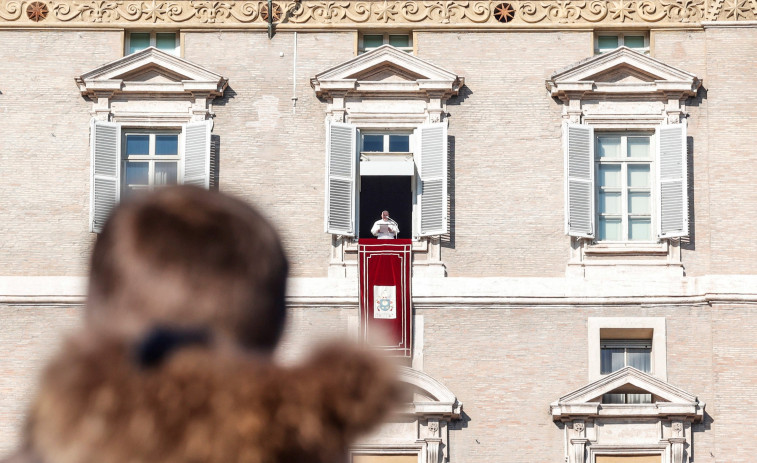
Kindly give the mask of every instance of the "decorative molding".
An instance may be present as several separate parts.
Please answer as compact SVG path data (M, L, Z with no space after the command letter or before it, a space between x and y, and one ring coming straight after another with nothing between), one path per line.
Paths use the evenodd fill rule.
M310 82L318 97L330 100L358 95L363 97L393 95L414 96L437 100L436 110L442 111L441 105L450 97L457 94L459 90L464 84L464 78L387 44L349 60L316 75Z
M546 82L546 86L551 96L560 98L563 102L568 103L572 100L595 98L600 95L611 100L630 95L640 95L648 98L655 94L665 100L672 98L683 100L696 95L701 82L695 75L669 65L626 47L621 47L610 52L591 57L553 74Z
M409 28L478 28L501 29L531 27L561 28L593 25L626 27L642 26L681 27L695 27L704 21L740 22L757 20L757 0L515 0L511 1L453 0L366 0L362 1L302 0L274 2L274 12L282 11L277 27L284 28L342 27ZM33 0L0 0L0 26L4 22L17 26L35 26L104 25L122 27L193 27L212 28L218 25L262 29L267 28L267 0L227 0ZM46 18L36 21L23 14L31 3L42 3L50 13Z

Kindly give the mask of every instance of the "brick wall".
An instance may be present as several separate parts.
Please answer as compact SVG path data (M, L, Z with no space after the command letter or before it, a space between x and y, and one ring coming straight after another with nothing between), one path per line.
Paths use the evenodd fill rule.
M2 275L80 275L86 274L86 264L92 240L88 225L90 172L89 127L91 103L82 97L73 78L122 55L121 42L122 33L106 31L21 31L3 30L0 34L0 128L0 163L3 179L0 183L0 257L3 263Z

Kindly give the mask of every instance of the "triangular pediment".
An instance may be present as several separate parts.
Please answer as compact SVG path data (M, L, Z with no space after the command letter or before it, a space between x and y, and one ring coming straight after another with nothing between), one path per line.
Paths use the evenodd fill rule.
M652 404L637 404L636 408L649 409L648 414L669 414L678 413L684 415L701 416L704 405L699 402L696 396L632 367L626 367L574 391L562 397L552 404L553 417L557 416L584 415L612 415L614 410L620 415L627 414L627 405L601 404L600 399L604 394L622 392L635 394L644 393L651 394L654 399Z
M667 64L626 47L621 47L613 51L591 57L553 74L547 81L547 87L554 96L564 96L571 92L582 92L584 96L588 94L647 94L679 92L683 95L694 96L701 82L695 75Z
M93 95L99 91L107 91L125 93L134 92L173 93L206 92L216 96L222 94L228 81L222 76L184 59L172 55L156 48L151 47L100 66L75 79L83 94Z
M333 91L348 92L358 92L362 94L379 93L421 93L431 91L442 92L448 96L456 93L464 83L464 79L451 72L389 45L384 45L376 49L353 58L318 74L310 81L318 96L327 96Z
M349 79L354 79L360 81L415 81L421 79L426 79L426 77L390 63L382 63L372 68L367 69L346 77Z

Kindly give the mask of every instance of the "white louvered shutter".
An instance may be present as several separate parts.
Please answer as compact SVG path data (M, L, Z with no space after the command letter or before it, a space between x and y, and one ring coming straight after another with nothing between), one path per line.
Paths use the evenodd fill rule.
M327 177L325 206L325 231L329 233L351 236L356 236L356 185L358 148L357 150L358 132L355 125L346 123L332 122L327 120L326 160Z
M416 132L416 160L420 177L420 236L447 234L447 122L421 125Z
M585 125L565 123L564 127L566 191L566 204L565 208L566 222L566 234L572 236L594 238L594 134L592 127Z
M210 178L210 149L212 120L188 123L184 129L183 177L183 183L198 186L205 188L209 188Z
M120 198L120 170L121 160L120 139L121 129L120 124L93 120L91 124L91 168L92 172L90 226L91 232L100 233L106 221Z
M687 236L689 232L687 181L687 152L686 129L685 122L658 127L656 136L657 142L659 165L657 173L659 188L659 234L661 238L667 238Z

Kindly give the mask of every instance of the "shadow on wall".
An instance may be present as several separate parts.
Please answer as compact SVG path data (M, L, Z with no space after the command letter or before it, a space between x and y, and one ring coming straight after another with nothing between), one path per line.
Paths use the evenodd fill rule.
M456 209L455 200L455 164L456 140L454 136L448 136L448 211L447 217L448 223L448 233L441 236L440 243L443 248L455 249L455 213ZM459 91L457 95L451 98L446 102L447 106L459 106L473 94L469 87L464 85ZM447 113L445 117L454 120L454 114Z
M693 136L687 136L687 170L689 229L689 236L681 239L681 250L696 250L696 225L695 202L694 175L694 156L695 148ZM702 104L703 100L707 98L707 88L700 87L695 98L688 99L685 106L690 107L698 107Z
M219 186L220 154L220 135L211 135L210 148L210 164L209 175L210 189L217 191L219 190Z
M236 97L237 93L229 84L227 86L222 97L213 100L213 106L225 106L228 102Z
M455 160L455 136L448 136L448 164L447 168L448 188L447 219L447 225L448 233L440 236L441 247L455 249Z

